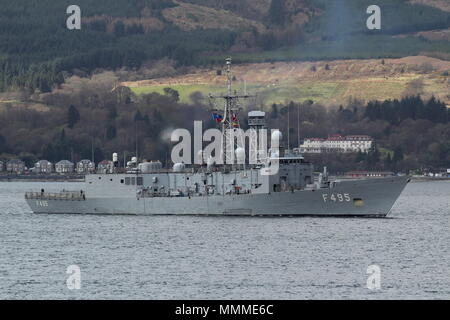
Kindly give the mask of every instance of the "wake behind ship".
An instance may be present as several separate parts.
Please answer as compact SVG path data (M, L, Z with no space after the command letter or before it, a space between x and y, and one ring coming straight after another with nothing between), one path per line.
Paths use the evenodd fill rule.
M305 160L298 150L286 150L278 145L282 135L277 129L270 134L271 148L266 152L259 141L250 142L249 153L253 152L255 161L250 164L245 164L246 151L244 143L237 141L237 149L234 148L234 137L230 137L229 133L240 129L238 114L240 110L240 100L251 97L246 94L237 94L232 91L231 59L227 59L228 90L226 94L210 97L224 102L222 110L213 109L213 117L222 129L222 145L221 156L224 161L219 164L210 158L205 158L200 153L201 163L190 165L175 163L171 169L164 169L159 161L138 163L135 158L135 168L124 173L119 173L116 167L111 168L110 173L86 175L84 185L80 190L49 193L43 189L25 194L26 201L34 213L168 215L232 215L255 216L359 216L382 217L387 215L409 180L408 176L396 176L381 178L330 180L326 170L314 179L313 164ZM265 113L260 111L251 111L248 116L250 130L265 130ZM228 159L231 153L233 159Z

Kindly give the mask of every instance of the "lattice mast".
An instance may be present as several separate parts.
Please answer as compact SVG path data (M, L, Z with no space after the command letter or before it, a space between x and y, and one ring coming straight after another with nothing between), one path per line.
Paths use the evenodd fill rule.
M240 99L247 99L254 96L248 95L245 91L244 94L238 94L235 90L233 93L232 84L233 78L231 70L232 59L227 57L226 62L227 84L227 93L220 95L209 95L211 100L215 101L219 99L224 99L223 112L223 117L220 123L222 131L222 143L221 158L224 164L236 164L235 149L239 147L244 148L244 143L243 139L238 139L236 145L233 140L234 136L233 131L241 129L240 126L238 115L242 108L241 109Z

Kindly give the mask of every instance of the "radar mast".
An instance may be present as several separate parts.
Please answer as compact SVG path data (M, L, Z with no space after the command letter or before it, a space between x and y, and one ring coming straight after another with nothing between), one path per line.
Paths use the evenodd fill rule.
M209 96L211 104L214 105L221 104L217 101L223 101L222 111L218 108L211 109L214 112L222 112L221 118L218 122L221 124L222 136L222 148L220 157L224 165L225 164L230 164L234 165L236 163L235 150L235 145L239 148L244 148L245 142L243 137L236 139L238 140L236 144L234 142L236 131L241 129L239 119L239 113L242 109L240 101L243 99L248 99L256 96L249 95L245 92L242 94L237 93L237 91L232 89L233 76L231 70L232 59L227 57L226 62L227 84L227 93L216 95L210 94Z

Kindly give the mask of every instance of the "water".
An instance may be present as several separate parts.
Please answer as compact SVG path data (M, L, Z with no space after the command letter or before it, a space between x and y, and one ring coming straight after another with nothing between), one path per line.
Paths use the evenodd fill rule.
M450 182L410 182L387 219L289 218L191 217L38 215L32 214L23 199L23 193L30 189L40 189L43 183L0 183L0 299L348 299L450 299ZM68 265L78 265L81 270L81 290L69 290L66 283ZM381 268L381 290L367 289L367 267L374 264ZM62 183L45 183L45 190L62 189ZM72 189L79 189L79 185L73 182Z

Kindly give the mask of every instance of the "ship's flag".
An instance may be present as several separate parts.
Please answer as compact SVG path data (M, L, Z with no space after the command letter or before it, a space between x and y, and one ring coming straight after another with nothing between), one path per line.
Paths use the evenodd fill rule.
M213 113L213 119L218 123L222 122L223 120L223 116L217 113Z
M232 126L235 127L239 127L239 121L236 115L234 113L232 116Z

